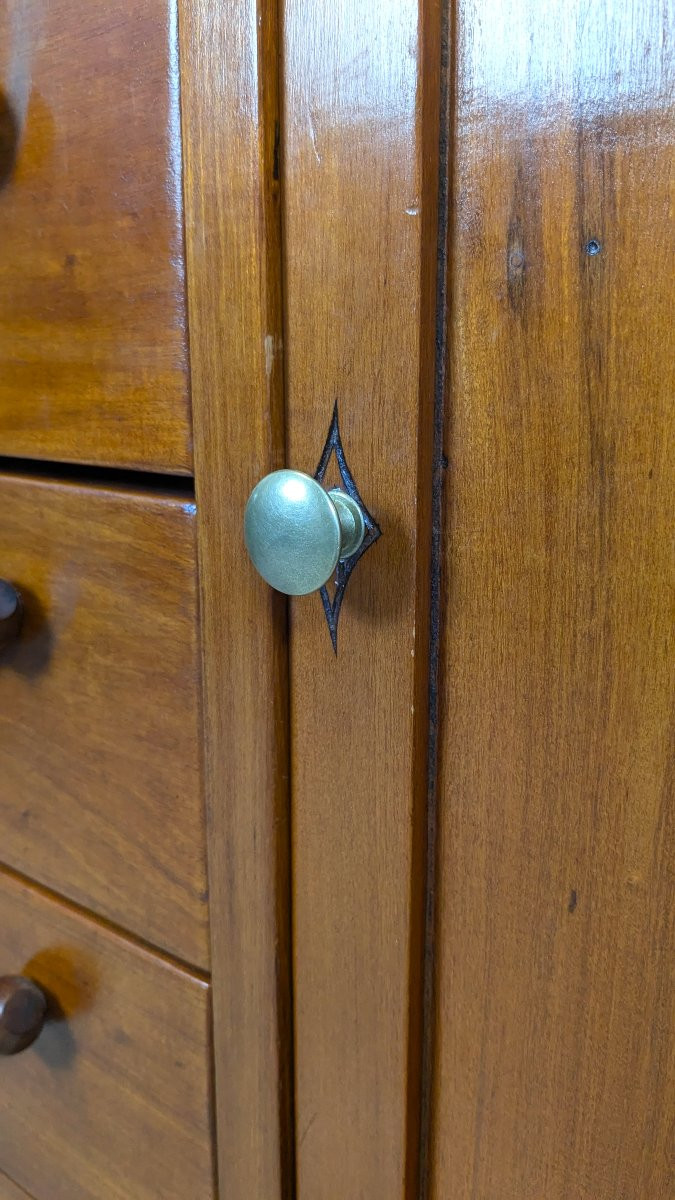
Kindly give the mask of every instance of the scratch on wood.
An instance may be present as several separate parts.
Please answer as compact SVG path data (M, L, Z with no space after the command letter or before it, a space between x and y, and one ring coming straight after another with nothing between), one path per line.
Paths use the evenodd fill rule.
M318 149L317 140L317 134L315 121L313 113L310 107L308 107L308 117L310 136L313 150L318 164L322 164L322 157Z
M318 1116L318 1109L312 1115L307 1124L301 1136L299 1143L299 1148L302 1146L309 1132L316 1120Z
M273 367L275 350L275 340L273 334L269 334L265 336L264 342L265 362L265 369L267 380L271 377Z

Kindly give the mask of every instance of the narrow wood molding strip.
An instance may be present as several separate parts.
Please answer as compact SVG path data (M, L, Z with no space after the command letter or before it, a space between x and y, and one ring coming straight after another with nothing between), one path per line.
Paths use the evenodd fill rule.
M289 977L288 782L286 605L257 575L246 559L240 529L246 497L259 477L283 465L284 447L278 160L278 49L276 4L182 0L179 5L185 176L186 243L204 671L205 788L209 836L216 1118L221 1195L229 1200L279 1200L292 1194L290 1066L292 1052Z

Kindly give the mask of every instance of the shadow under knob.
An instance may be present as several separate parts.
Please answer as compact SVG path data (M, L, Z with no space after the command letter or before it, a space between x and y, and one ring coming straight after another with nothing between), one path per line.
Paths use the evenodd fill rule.
M267 476L257 484L250 496L245 512L245 542L254 566L270 585L287 595L303 595L319 589L331 578L339 561L352 556L361 547L365 534L365 523L360 507L354 499L339 488L328 492L312 477L297 471L279 470Z
M22 976L2 976L0 980L0 1055L5 1056L15 1054L27 1048L41 1033L47 1013L47 999L41 989L31 980Z

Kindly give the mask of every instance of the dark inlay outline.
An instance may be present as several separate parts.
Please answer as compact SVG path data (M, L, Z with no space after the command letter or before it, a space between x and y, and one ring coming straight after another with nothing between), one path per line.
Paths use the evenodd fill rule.
M348 559L338 562L334 578L335 589L332 601L325 585L319 590L335 654L337 654L337 637L339 616L346 587L352 571L361 557L380 537L382 531L364 504L348 466L339 430L338 403L336 398L331 423L325 445L314 477L319 483L323 482L331 458L334 453L344 489L360 507L366 528L364 540L358 550Z

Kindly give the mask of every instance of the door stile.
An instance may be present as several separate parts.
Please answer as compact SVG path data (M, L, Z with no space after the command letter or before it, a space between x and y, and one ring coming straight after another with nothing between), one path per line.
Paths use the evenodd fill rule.
M250 489L260 476L284 465L285 446L282 355L277 6L275 2L214 4L207 0L180 0L181 84L191 371L200 572L203 663L204 786L207 814L211 923L215 1126L221 1196L230 1200L291 1200L294 1193L292 1110L292 1025L290 939L287 605L253 571L246 558L242 533L243 511Z

